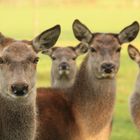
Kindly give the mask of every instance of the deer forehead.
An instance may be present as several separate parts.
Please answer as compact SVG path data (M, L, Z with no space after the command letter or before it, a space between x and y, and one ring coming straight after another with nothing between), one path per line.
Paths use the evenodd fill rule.
M116 47L120 46L120 44L118 40L118 39L115 34L111 34L99 33L100 34L95 34L95 37L94 35L92 42L91 40L91 44L93 44L95 46L106 48Z
M71 48L67 47L62 47L64 48L57 48L53 53L54 56L62 58L60 57L72 57L76 56L76 54Z
M32 47L32 46L29 45L25 43L21 42L14 42L10 44L6 47L4 49L2 53L2 56L10 59L19 61L22 60L29 58L36 57L36 54Z

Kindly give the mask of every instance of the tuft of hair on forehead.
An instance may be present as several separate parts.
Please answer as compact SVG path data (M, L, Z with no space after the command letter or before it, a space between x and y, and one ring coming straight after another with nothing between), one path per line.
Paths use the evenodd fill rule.
M32 46L28 44L21 41L17 41L13 42L9 44L8 44L7 48L6 46L4 50L8 51L9 53L9 51L12 52L18 52L20 53L24 51L34 50L30 47Z
M66 47L55 47L57 48L53 49L53 53L58 54L66 55L71 54L75 54L75 51L72 46L68 46Z
M2 54L4 57L15 60L19 61L17 60L19 59L25 59L31 57L36 56L36 52L33 50L32 46L24 42L20 41L16 41L14 42L13 42L3 49Z
M61 47L63 46L56 46L52 48L51 48L53 52L58 52L67 51L71 51L71 48L69 46L63 47L65 46Z
M91 44L94 40L95 41L98 43L108 45L106 44L116 43L120 44L119 40L118 39L117 34L107 33L95 33L92 40L91 39Z

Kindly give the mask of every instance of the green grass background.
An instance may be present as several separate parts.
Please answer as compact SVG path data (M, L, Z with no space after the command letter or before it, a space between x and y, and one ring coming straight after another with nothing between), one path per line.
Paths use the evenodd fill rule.
M27 0L23 1L21 0L0 0L0 30L5 36L9 36L18 39L33 39L36 35L44 30L53 26L57 24L60 24L62 28L62 32L60 37L56 45L63 46L71 45L75 46L78 42L73 36L72 27L72 23L75 19L79 19L84 23L94 32L113 32L117 33L121 31L124 27L130 24L136 20L140 22L140 0L77 0ZM140 135L131 121L128 104L129 97L132 92L134 88L135 79L139 69L136 63L131 60L128 56L127 51L127 44L122 46L121 66L119 72L117 76L117 96L115 109L114 116L114 122L111 140L140 140ZM40 59L38 67L37 86L50 86L50 71L51 61L49 57L44 55L40 55ZM139 48L140 46L140 34L132 44ZM78 58L78 65L82 61L83 57Z

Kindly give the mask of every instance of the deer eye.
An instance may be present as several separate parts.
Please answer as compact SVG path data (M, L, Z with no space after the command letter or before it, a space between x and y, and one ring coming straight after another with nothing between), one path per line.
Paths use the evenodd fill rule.
M52 58L51 56L52 60L56 60L56 57L52 56Z
M95 48L91 47L90 50L92 53L97 52Z
M77 57L73 57L72 60L76 60Z
M117 49L117 50L115 51L119 53L121 51L121 47Z
M4 62L4 61L0 56L0 64L3 64Z
M39 60L39 58L37 56L33 61L34 64L37 64Z

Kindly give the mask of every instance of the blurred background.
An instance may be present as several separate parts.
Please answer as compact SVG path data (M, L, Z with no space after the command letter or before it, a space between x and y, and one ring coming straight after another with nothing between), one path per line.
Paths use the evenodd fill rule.
M78 19L85 24L86 24L89 29L94 32L110 32L119 33L122 29L130 24L136 20L140 22L140 0L23 0L0 0L0 32L7 36L17 39L32 39L41 32L57 24L60 24L62 28L62 32L60 37L56 45L59 46L66 46L70 45L75 46L79 42L73 37L72 26L72 22L76 19ZM115 108L114 116L114 120L113 131L111 136L111 140L140 140L140 135L131 121L131 118L129 114L129 107L128 105L129 97L132 92L134 88L135 79L139 69L136 63L131 60L128 56L127 51L127 44L123 45L121 61L121 67L117 77L117 81L118 85L117 90L117 100ZM41 58L39 64L38 69L38 73L37 77L38 79L37 86L50 86L50 71L51 61L48 56L40 55ZM140 48L140 35L131 43L138 48ZM78 58L78 64L80 64L82 57Z

